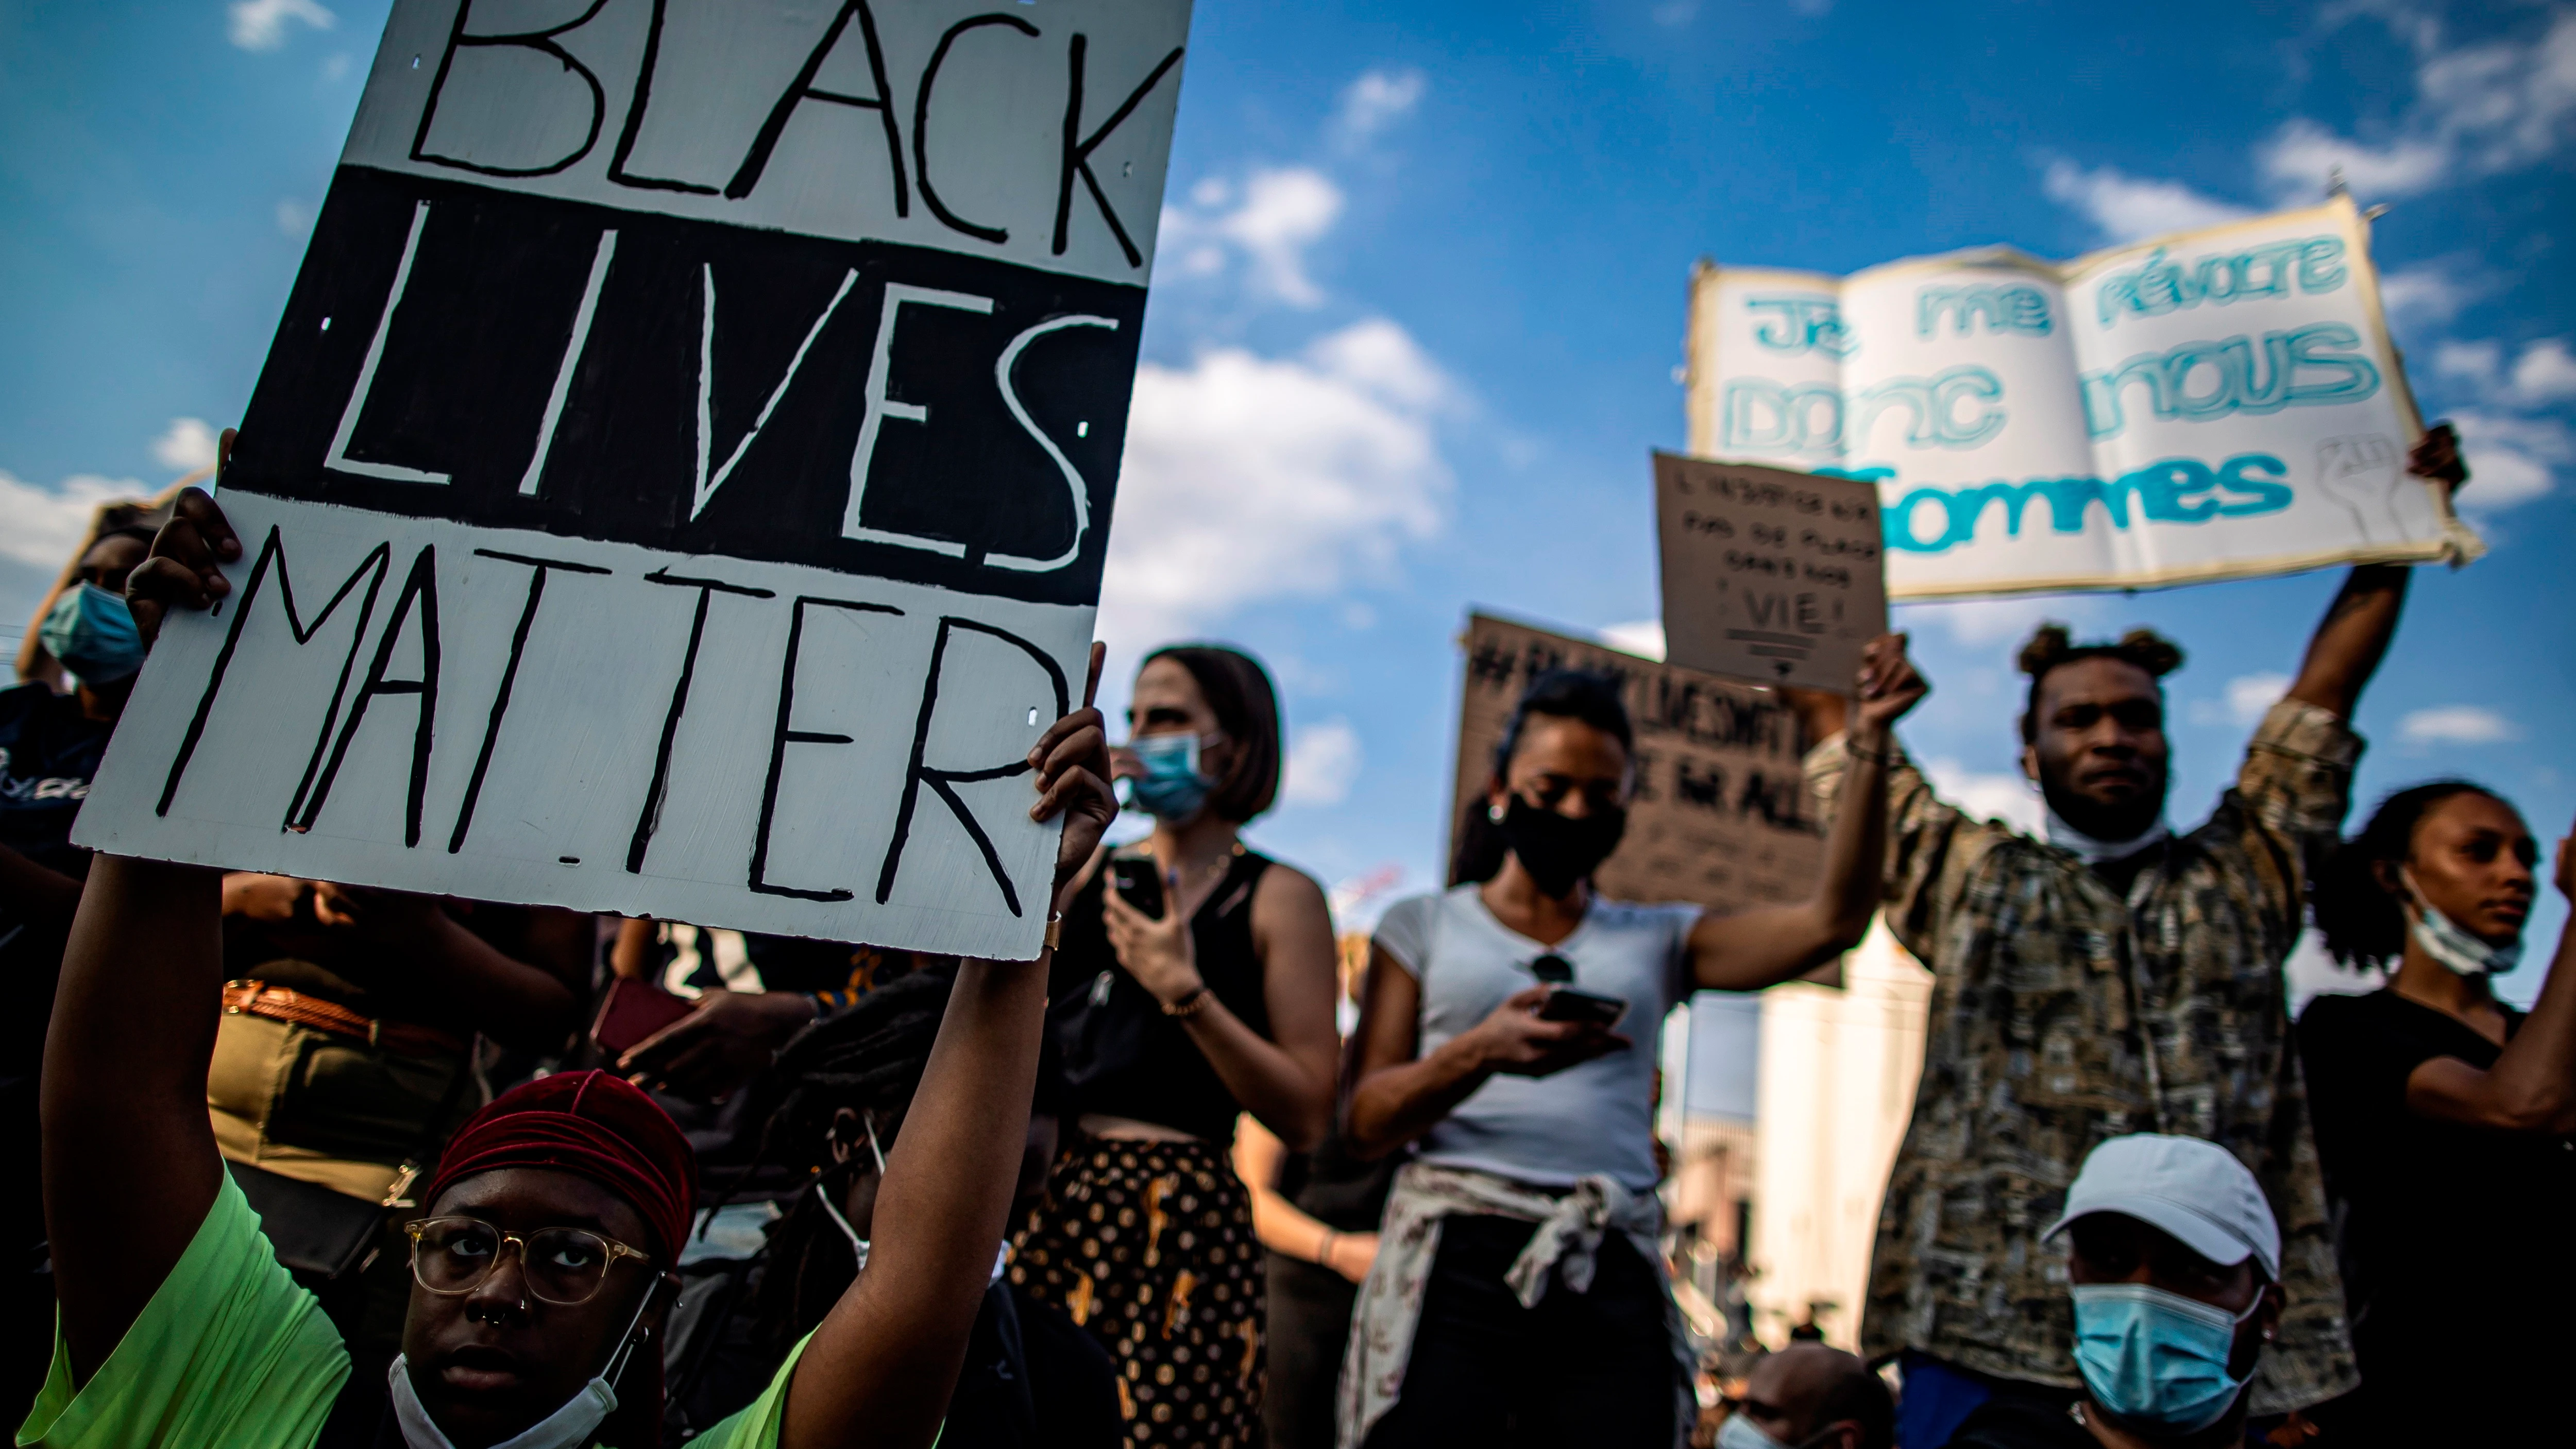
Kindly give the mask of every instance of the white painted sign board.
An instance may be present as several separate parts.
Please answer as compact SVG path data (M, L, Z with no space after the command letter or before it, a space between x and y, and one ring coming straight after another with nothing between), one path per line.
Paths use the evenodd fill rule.
M2382 313L2365 220L2344 197L2327 205L2177 234L2054 264L2002 247L1892 263L1844 277L1704 265L1693 279L1688 442L1694 455L1874 480L1885 508L1888 588L1895 599L2147 586L2288 572L2348 561L2467 561L2483 550L2436 487L2404 473L2405 454L2423 431Z
M75 833L93 849L407 889L1001 958L1036 954L1057 828L1030 823L1025 751L1078 694L1097 599L1189 18L1188 0L1062 0L998 8L945 1L609 0L535 8L483 0L398 0L219 496L246 547L221 611L172 620L140 680Z

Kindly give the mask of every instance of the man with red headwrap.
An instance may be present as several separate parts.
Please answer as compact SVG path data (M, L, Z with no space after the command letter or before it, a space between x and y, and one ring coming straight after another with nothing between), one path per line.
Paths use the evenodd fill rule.
M49 1379L18 1433L18 1443L127 1449L148 1445L310 1449L349 1378L349 1355L316 1304L278 1265L217 1153L203 1102L221 979L217 871L102 855L95 861L64 962L43 1077L45 1203L60 1307ZM533 1082L490 1103L455 1136L410 1225L415 1283L382 1423L346 1426L380 1449L639 1449L659 1443L659 1331L677 1283L670 1270L691 1217L694 1165L684 1137L648 1096L607 1073L580 1073ZM965 962L877 1204L872 1262L750 1407L693 1441L721 1449L812 1449L849 1444L925 1447L934 1441L977 1312L1020 1164L1045 1005L1046 959L1033 963ZM1053 724L1028 756L1039 793L1031 817L1064 820L1057 895L1114 816L1102 725L1087 705ZM170 606L205 608L230 591L219 569L242 552L211 497L190 489L128 586L133 612L147 642Z

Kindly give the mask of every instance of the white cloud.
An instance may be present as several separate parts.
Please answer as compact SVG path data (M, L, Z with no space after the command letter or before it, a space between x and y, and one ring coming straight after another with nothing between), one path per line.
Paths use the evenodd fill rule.
M151 444L152 457L166 468L183 473L213 466L217 460L218 438L216 431L204 420L192 417L177 417Z
M1938 794L1976 819L1997 819L2036 839L2044 834L2044 804L2035 786L2018 774L1988 774L1971 772L1955 759L1943 758L1926 762L1924 772Z
M1207 177L1192 187L1184 207L1165 209L1157 252L1178 258L1184 275L1209 276L1224 270L1230 248L1242 254L1256 288L1289 305L1311 308L1324 301L1324 293L1306 273L1304 251L1330 231L1344 207L1343 192L1328 176L1310 166L1256 169L1239 188L1221 178Z
M2531 407L2547 406L2576 398L2576 355L2571 355L2566 338L2551 338L2527 344L2514 366L2509 378L2518 402Z
M147 490L138 479L110 479L94 475L73 475L50 490L28 483L0 469L0 555L51 573L59 571L88 532L95 509L102 503L144 497Z
M312 209L306 204L292 197L277 201L274 214L276 225L281 233L289 237L303 237L309 230L313 220Z
M2252 215L2251 210L2207 195L2177 181L2134 177L2108 166L2088 170L2064 159L2050 160L2042 176L2045 194L2089 219L2107 242L2126 242L2164 233L2219 224Z
M2383 305L2394 327L2401 331L2416 327L2434 329L2453 321L2468 304L2490 289L2482 282L2464 276L2451 265L2434 261L2383 274L2379 280Z
M2521 731L2513 721L2490 709L2472 705L2449 705L2413 711L2402 717L2399 736L2406 745L2422 747L2435 744L2478 745L2508 742L2521 738Z
M1283 805L1332 806L1345 801L1363 765L1364 753L1359 735L1347 720L1337 718L1298 729L1291 738L1281 793Z
M277 49L284 43L291 22L299 22L320 31L336 27L336 15L315 0L234 0L228 7L228 32L231 43L246 50L261 51Z
M2194 700L2187 710L2192 723L2201 725L2250 727L2258 722L2269 708L2286 694L2291 681L2288 675L2275 672L2265 672L2231 678L2225 685L2222 699Z
M2548 417L2523 417L2477 409L2456 409L2447 414L2461 435L2463 457L2471 471L2470 482L2456 495L2459 508L2473 513L2492 513L2551 493L2556 472L2576 463L2576 435L2566 424Z
M1357 146L1415 109L1428 85L1421 70L1374 68L1363 73L1344 90L1332 127L1345 145Z
M1455 400L1455 385L1401 326L1383 318L1369 318L1311 343L1309 355L1326 369L1415 412L1437 411Z
M1904 630L1922 629L1937 624L1945 628L1958 643L1979 646L2008 642L2018 646L2043 622L2058 621L2078 629L2093 622L2102 613L2100 601L2086 597L2016 596L1965 600L1905 603L1898 606L1895 627Z
M1609 647L1650 659L1660 661L1665 658L1667 645L1664 626L1660 620L1650 619L1613 624L1598 631L1598 637Z
M2537 41L2514 36L2446 50L2437 21L2405 9L2381 18L2416 52L2415 101L2376 141L2346 136L2310 118L2293 118L2258 150L2257 162L2284 198L2313 195L2338 165L2352 190L2369 199L2431 191L2447 183L2516 170L2557 153L2576 111L2576 9L2560 8Z
M2527 343L2508 366L2502 345L2494 340L2444 341L2434 351L2435 372L2475 385L2493 402L2519 409L2542 409L2576 398L2576 360L2565 338L2546 338Z
M1464 404L1456 386L1396 323L1373 318L1322 338L1294 357L1265 357L1239 347L1210 348L1184 368L1147 363L1138 372L1102 604L1102 637L1139 647L1201 628L1258 599L1328 594L1355 579L1384 579L1402 544L1437 533L1454 480L1434 437L1437 417Z
M2488 387L2495 387L2501 378L2503 350L2501 344L2493 340L2462 341L2446 340L2437 346L2434 353L2434 370L2440 375L2457 378Z

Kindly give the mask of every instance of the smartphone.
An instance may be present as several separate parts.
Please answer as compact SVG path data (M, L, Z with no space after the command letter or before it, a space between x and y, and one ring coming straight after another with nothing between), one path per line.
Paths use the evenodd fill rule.
M1165 899L1158 863L1150 858L1112 858L1110 864L1116 890L1129 904L1148 916L1158 919L1164 914Z
M643 979L614 978L604 995L590 1034L592 1040L612 1061L671 1024L691 1014L696 1004Z
M1569 986L1555 986L1538 1012L1539 1019L1557 1022L1588 1022L1607 1028L1615 1025L1624 1015L1628 1007L1626 1000Z

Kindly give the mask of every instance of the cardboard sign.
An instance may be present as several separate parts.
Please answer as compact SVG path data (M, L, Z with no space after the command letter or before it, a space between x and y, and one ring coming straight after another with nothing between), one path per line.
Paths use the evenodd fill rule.
M1450 851L1452 860L1469 812L1483 812L1497 746L1521 695L1538 674L1558 667L1604 671L1621 680L1635 735L1636 790L1622 843L1594 878L1608 897L1641 902L1688 901L1719 912L1803 899L1813 891L1822 853L1816 810L1800 769L1804 743L1796 716L1780 695L1479 613L1469 619Z
M471 0L398 0L220 494L246 548L221 611L172 620L125 715L76 833L96 849L367 884L991 957L1035 954L1057 829L1031 823L1025 751L1078 694L1100 581L1186 36L1188 0L1052 0L1043 8L766 0L602 0L538 28L522 9Z
M1866 482L1656 454L1654 458L1668 660L1678 665L1765 683L1852 692L1867 641L1887 629L1880 517L1875 488Z
M1892 263L1846 277L1704 266L1693 279L1688 403L1692 454L1873 480L1884 502L1888 590L1897 599L2051 590L2133 588L2287 572L2349 561L2470 560L2483 546L2451 513L2444 491L2403 471L2422 426L2386 329L2364 219L2341 197L2328 205L2179 234L2053 264L2001 247Z

